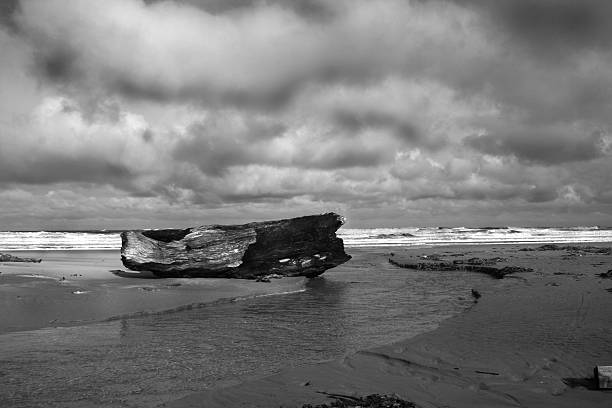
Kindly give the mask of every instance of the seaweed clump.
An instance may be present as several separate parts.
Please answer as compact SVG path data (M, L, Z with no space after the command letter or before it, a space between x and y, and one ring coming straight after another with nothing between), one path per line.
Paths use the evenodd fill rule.
M374 394L359 398L347 396L333 395L328 395L335 400L329 404L314 405L308 404L302 406L302 408L419 408L413 403L402 399L396 396L381 395L377 394Z

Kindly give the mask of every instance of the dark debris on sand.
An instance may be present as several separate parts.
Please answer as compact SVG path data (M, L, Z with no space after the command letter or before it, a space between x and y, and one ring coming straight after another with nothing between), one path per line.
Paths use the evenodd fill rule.
M30 258L25 258L14 256L13 255L0 253L0 262L20 262L35 263L39 263L43 260L40 259Z
M392 264L401 268L418 270L433 271L466 271L484 273L498 279L502 279L507 275L526 272L533 272L533 269L524 267L514 266L495 267L496 262L505 262L506 258L473 258L461 260L445 261L439 256L420 256L421 262L400 262L391 257L387 260Z
M329 404L314 405L308 404L302 406L302 408L419 408L414 403L407 401L395 396L373 394L365 397L357 398L348 396L328 395L335 400Z
M555 244L547 244L534 248L522 248L518 251L565 251L577 253L584 253L605 254L609 255L612 254L612 247L581 246L569 246L571 245L562 246Z
M608 279L612 279L612 269L605 272L596 275L602 278Z

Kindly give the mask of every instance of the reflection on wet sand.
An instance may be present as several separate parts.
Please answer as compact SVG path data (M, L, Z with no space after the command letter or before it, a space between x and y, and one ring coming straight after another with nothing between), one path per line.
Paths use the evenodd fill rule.
M384 251L358 250L350 262L308 282L303 290L281 295L263 295L255 298L238 296L231 301L183 305L150 313L130 313L110 321L79 326L51 328L0 335L0 358L3 372L11 375L0 391L0 402L13 406L29 406L35 401L45 401L48 407L59 407L84 399L105 406L149 406L211 387L233 384L251 377L269 374L282 368L340 357L348 352L398 340L435 327L436 323L470 304L470 300L459 300L459 295L486 278L467 274L449 283L442 276L423 273L407 274L388 265ZM169 293L191 295L202 292L202 287L187 281L177 288L164 289L167 282L154 280L161 290L154 292L139 291L139 282L130 289L121 289L146 299L162 298ZM206 281L204 290L211 290L219 284ZM253 283L256 287L269 288L267 283ZM86 300L86 294L72 297Z

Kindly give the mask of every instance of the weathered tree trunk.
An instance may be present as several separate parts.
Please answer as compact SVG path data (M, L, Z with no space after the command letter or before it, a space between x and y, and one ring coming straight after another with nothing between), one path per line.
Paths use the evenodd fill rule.
M122 240L121 258L124 265L129 269L141 271L149 271L160 277L217 277L254 279L268 275L275 274L286 276L302 276L313 277L321 274L326 270L346 262L351 257L345 253L342 239L336 237L335 232L344 222L344 218L334 213L274 221L258 222L241 225L211 225L185 229L148 230L142 231L126 231L121 234Z

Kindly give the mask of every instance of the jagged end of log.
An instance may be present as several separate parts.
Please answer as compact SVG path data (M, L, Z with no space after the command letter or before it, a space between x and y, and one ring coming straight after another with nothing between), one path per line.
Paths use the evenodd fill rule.
M149 271L160 277L217 277L253 279L272 274L287 276L300 276L315 277L329 269L348 261L351 257L345 253L342 239L336 237L335 232L344 222L344 217L334 213L330 213L282 220L250 223L241 225L210 225L184 229L147 230L143 231L126 231L121 234L122 241L121 258L124 265L129 269L141 271Z

